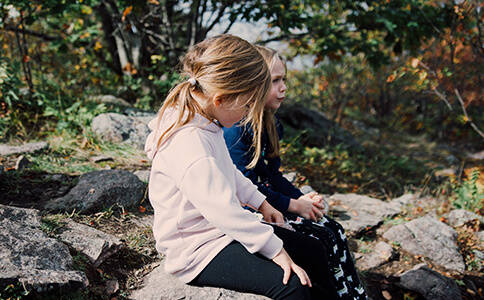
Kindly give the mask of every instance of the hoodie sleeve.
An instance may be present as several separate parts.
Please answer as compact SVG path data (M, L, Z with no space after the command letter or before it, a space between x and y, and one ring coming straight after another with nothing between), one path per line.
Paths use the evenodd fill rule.
M260 223L259 219L253 214L248 211L241 208L238 198L220 169L213 157L203 157L191 164L186 171L181 181L181 190L187 198L200 212L207 220L226 234L239 242L251 253L258 252L270 260L282 250L282 241L274 234L271 226Z
M242 204L249 205L256 209L258 209L262 203L266 198L266 196L260 192L255 184L242 174L240 170L234 165L235 181L237 189L237 194L236 192L238 198Z

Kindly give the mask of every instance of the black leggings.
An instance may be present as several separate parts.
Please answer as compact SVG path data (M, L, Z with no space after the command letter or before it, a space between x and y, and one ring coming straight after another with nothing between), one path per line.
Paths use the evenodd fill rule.
M303 234L274 226L274 234L283 240L284 248L295 262L307 272L313 286L312 288L301 285L298 277L293 271L287 285L282 284L283 270L277 264L257 254L251 254L239 243L235 241L224 248L190 284L198 286L207 286L220 287L238 291L264 295L273 299L293 299L297 300L312 299L338 299L334 278L330 272L327 254L329 250L321 241L307 236Z

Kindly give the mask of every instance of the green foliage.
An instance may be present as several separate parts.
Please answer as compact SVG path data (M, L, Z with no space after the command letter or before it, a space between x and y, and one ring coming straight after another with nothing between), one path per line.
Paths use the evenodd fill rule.
M18 76L19 65L14 63L15 64L8 63L5 58L0 57L0 130L0 141L8 134L12 132L12 130L22 126L22 121L19 116L20 112L16 107L18 102L23 101L23 97L20 93L19 89L20 83L20 79Z
M17 284L9 284L3 287L0 287L0 299L18 300L23 299L27 296L28 296L30 292L26 290L20 282L15 283Z
M430 169L421 163L405 155L396 155L381 145L366 148L364 152L358 152L352 153L341 146L320 148L302 146L297 140L290 141L285 139L282 144L282 158L288 167L298 170L301 174L305 174L313 187L320 192L330 194L335 192L367 194L382 198L392 198L402 194L409 188L423 185L426 175L431 173Z
M49 235L52 236L58 233L61 228L65 226L64 218L65 220L66 216L61 214L56 214L58 215L47 215L41 218L41 229Z
M470 177L459 184L455 182L453 186L454 194L452 201L453 207L460 209L465 209L473 212L477 212L484 207L484 191L480 191L478 185L478 181L480 172L477 169L472 172Z

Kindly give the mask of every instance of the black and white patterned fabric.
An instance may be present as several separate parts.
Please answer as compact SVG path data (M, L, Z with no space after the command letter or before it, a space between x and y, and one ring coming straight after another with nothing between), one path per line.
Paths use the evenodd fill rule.
M329 265L334 277L334 283L337 287L339 297L344 300L349 299L353 300L368 299L367 295L362 285L358 275L351 255L347 243L347 239L343 227L337 222L325 215L318 223L298 217L296 219L287 221L297 232L299 232L317 239L323 242L328 249L333 249L329 254Z

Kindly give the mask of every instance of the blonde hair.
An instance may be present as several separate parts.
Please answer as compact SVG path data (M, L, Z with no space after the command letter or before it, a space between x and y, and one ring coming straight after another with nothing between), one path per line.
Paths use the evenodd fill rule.
M206 113L208 103L199 103L193 95L202 94L208 100L216 94L223 95L227 102L233 107L248 106L248 113L241 123L245 125L250 124L254 133L252 146L255 150L249 167L254 167L261 154L261 140L264 104L271 85L271 76L265 60L252 44L236 36L225 34L207 39L191 47L181 61L183 74L190 78L174 86L168 95L158 113L158 123L167 108L174 108L178 110L177 120L166 130L162 133L157 143L157 148L173 134L175 130L190 122L197 113L211 119Z
M278 136L275 120L275 110L265 109L263 117L263 125L266 129L269 143L269 147L267 156L272 158L280 156L280 151L279 134ZM256 45L256 48L261 54L264 58L271 72L274 65L278 58L283 64L286 69L286 64L279 55L277 51L271 48L258 45Z

